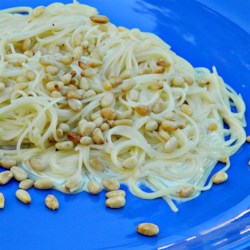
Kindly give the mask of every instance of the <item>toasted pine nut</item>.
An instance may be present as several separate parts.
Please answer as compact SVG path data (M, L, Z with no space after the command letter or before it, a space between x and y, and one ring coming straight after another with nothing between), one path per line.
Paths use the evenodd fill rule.
M184 113L189 116L191 116L193 112L191 107L189 106L191 105L183 104L180 108L180 110Z
M127 169L131 169L135 168L137 164L137 160L136 158L132 156L132 157L127 158L124 162L123 160L122 166Z
M103 62L97 59L90 59L92 60L88 62L88 64L89 66L94 68L97 67L101 66L103 63Z
M64 142L59 142L55 144L55 148L59 150L63 150L66 151L70 150L74 148L74 143L71 141L62 141Z
M114 94L109 92L110 93L106 93L105 96L102 97L101 102L101 107L104 108L112 106L112 104L116 103L115 102L115 98Z
M32 187L34 183L34 181L30 179L26 179L22 181L19 183L19 188L22 189L26 190Z
M47 195L45 199L45 203L48 208L52 210L57 210L59 207L59 202L55 196L51 194L50 194L48 195Z
M16 192L16 198L20 201L25 204L30 204L31 202L31 197L29 193L25 190L21 189L18 189Z
M46 10L47 9L43 6L40 6L36 7L34 10L33 8L32 16L35 18L41 16Z
M159 90L163 89L163 83L161 82L156 82L150 85L150 89L154 91L155 90Z
M217 130L218 129L218 125L215 123L211 123L210 125L209 123L208 129L212 132Z
M109 22L109 18L105 16L97 15L95 16L91 16L90 18L92 22L100 24L105 24Z
M109 198L105 201L107 202L105 203L107 207L112 208L120 208L124 206L126 202L125 198L122 196L116 196Z
M103 187L107 190L110 191L116 190L120 188L120 184L116 181L111 179L103 179L102 182Z
M105 108L101 109L100 113L102 116L108 120L114 120L116 116L116 112L115 109L111 108Z
M125 91L130 91L131 89L135 87L136 83L137 82L133 79L129 79L125 81L122 83L122 91L127 92Z
M93 139L96 144L102 144L104 143L104 139L103 134L100 128L95 128L93 132Z
M58 74L59 70L58 67L57 67L53 65L48 65L46 68L47 73L52 74L50 75L54 75Z
M126 196L126 192L123 190L112 190L114 191L110 191L106 193L106 198L109 198L119 196L125 197Z
M108 130L109 128L110 130L110 125L107 123L103 123L100 127L100 129L104 132Z
M201 79L198 81L198 85L201 87L205 87L209 85L210 83L211 82L207 79Z
M13 173L13 177L18 181L22 181L28 178L28 176L26 172L21 168L16 166L12 166L14 167L11 167L11 172Z
M140 105L135 107L135 111L140 115L142 116L146 116L150 114L151 110L152 109L148 106L144 105Z
M110 121L110 123L111 127L118 126L132 126L133 124L133 120L129 119L122 119L120 120Z
M13 177L13 173L10 171L4 171L0 173L0 185L4 185L8 183Z
M72 54L73 52L73 56L75 60L80 60L82 55L83 55L83 48L80 46L74 48Z
M100 161L97 159L90 159L89 161L89 165L94 169L98 171L103 172L104 170L104 166L101 161Z
M116 115L116 119L118 120L131 118L132 114L132 110L129 110L125 111L121 113L119 113Z
M187 187L183 187L178 193L179 197L183 198L187 198L191 196L194 191L194 187L192 186L185 186Z
M92 138L88 136L83 136L80 140L80 144L85 145L83 146L88 146L92 144L94 143L92 142L94 142Z
M96 127L100 127L103 123L104 121L103 117L99 116L101 117L97 117L93 122L95 123Z
M168 141L170 137L170 135L168 134L169 133L161 129L159 132L159 134L160 138L164 141Z
M65 132L69 132L70 130L70 126L66 123L60 123L58 126L58 128L62 129L64 133Z
M193 86L194 79L192 77L188 76L184 76L183 78L186 83L191 86L192 84Z
M120 83L121 85L123 81L122 78L118 77L110 77L109 80L113 88L114 88L120 85Z
M99 193L101 192L101 188L99 184L95 181L89 181L87 185L88 192L91 194L95 194L94 195Z
M51 97L56 98L63 96L62 95L59 91L55 90L51 92Z
M154 120L150 120L146 123L145 128L147 131L155 131L158 127L158 123Z
M46 165L45 162L40 159L34 158L29 161L29 162L31 166L32 169L36 171L44 171L46 169Z
M112 89L112 86L109 80L105 80L102 85L104 90L108 91Z
M82 77L80 81L80 82L79 86L81 90L82 89L86 91L89 90L90 86L88 81L87 78L83 77Z
M62 138L64 135L64 133L62 129L57 128L56 131L57 136L60 138Z
M68 179L65 184L65 187L67 191L72 192L70 193L77 191L81 184L81 179L75 176L73 176L69 178Z
M161 100L157 101L157 102L153 104L152 108L152 112L156 113L157 114L163 112L166 107L166 104Z
M96 96L96 92L94 90L90 89L88 90L84 93L84 98L86 99L90 98L94 96Z
M74 60L74 57L71 55L65 55L61 58L61 62L66 65L67 65L71 64Z
M72 91L69 91L66 95L67 99L74 99L81 100L82 98L82 96L76 92L71 90Z
M64 82L62 83L66 85L69 84L72 79L72 75L69 73L67 73L63 75L61 79L61 81Z
M67 138L75 144L78 144L80 141L81 137L78 133L74 132L67 132Z
M159 232L159 228L156 224L150 223L142 223L137 226L137 232L140 234L147 236L156 236Z
M96 75L96 70L93 68L87 68L87 69L82 71L81 74L82 77L86 77L89 78L87 77L92 77Z
M0 165L4 168L9 169L17 164L16 160L10 159L6 159L8 158L5 159L1 159L0 161Z
M129 95L132 101L136 101L135 102L139 100L140 96L140 94L137 90L133 89L131 89L129 93Z
M175 122L170 120L166 120L162 122L160 128L163 129L163 130L168 132L171 133L177 129L178 128L178 124Z
M0 209L3 209L5 205L5 198L3 194L3 193L0 192Z
M228 179L228 177L227 173L223 172L219 172L215 174L213 178L213 183L216 184L220 184L224 182Z
M68 102L69 107L74 111L77 111L78 112L82 110L83 106L81 101L76 99L69 99Z
M171 64L165 59L160 59L160 60L156 62L157 67L158 66L161 66L165 68L170 66Z
M180 76L176 76L172 78L171 82L171 86L178 87L180 87L184 85L184 79Z
M250 136L247 136L246 138L246 142L249 142L250 144Z
M96 126L97 125L93 122L88 122L84 119L83 119L79 121L78 126L78 131L80 135L85 136L89 136L94 130Z
M165 70L164 67L160 66L156 66L153 71L153 73L160 74L164 73Z
M173 136L165 143L164 148L165 152L172 152L178 145L178 141L176 137L174 136Z
M34 183L34 187L38 189L51 189L53 187L53 183L51 179L50 178L42 177L44 178L37 179Z

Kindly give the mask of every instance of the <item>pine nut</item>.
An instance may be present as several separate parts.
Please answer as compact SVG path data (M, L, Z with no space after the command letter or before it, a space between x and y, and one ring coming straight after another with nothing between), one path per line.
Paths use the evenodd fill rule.
M151 90L155 91L163 89L163 83L159 82L158 82L151 84L150 87Z
M96 127L100 127L103 123L104 121L103 117L99 116L101 117L97 117L94 121L94 122L96 126Z
M51 97L56 98L60 97L63 95L58 91L55 90L51 92Z
M73 52L73 56L75 60L80 60L82 55L83 55L83 48L80 46L74 48L72 54Z
M107 123L103 123L100 127L100 128L102 131L103 132L108 131L106 130L110 129L110 125Z
M87 68L87 69L82 71L81 73L81 77L88 77L86 78L91 77L92 77L96 75L96 70L93 68Z
M122 72L120 76L123 80L130 78L131 78L132 75L130 71L126 70Z
M53 187L53 183L51 179L44 177L42 178L41 178L35 181L34 186L35 188L40 189L51 189Z
M19 167L13 166L11 169L12 174L13 172L13 178L14 176L15 180L20 181L22 181L28 178L28 176L26 172L21 168Z
M110 191L116 190L120 188L120 184L116 181L111 179L103 179L102 182L103 187L107 190Z
M172 137L165 143L164 148L165 152L166 152L168 153L173 151L178 145L178 141L176 137L174 136Z
M186 83L191 86L192 84L193 86L194 79L192 77L188 76L184 76L183 78Z
M114 120L116 116L116 112L115 109L111 108L103 108L100 112L101 115L108 120Z
M94 194L95 195L101 192L101 188L99 184L97 182L93 181L89 181L87 185L88 192L91 194Z
M105 168L104 167L104 166L101 161L100 161L97 159L90 159L89 161L89 165L94 169L98 171L103 172Z
M10 159L1 159L0 161L0 165L4 168L9 169L17 164L16 160Z
M88 62L88 64L89 66L94 68L97 67L101 66L103 63L103 62L97 59L90 59L92 60Z
M58 128L57 127L56 132L57 136L60 138L62 138L64 135L63 130Z
M116 119L118 120L131 118L133 112L131 111L133 110L128 110L121 113L119 113L116 115Z
M65 187L67 191L72 192L70 193L77 191L81 184L81 179L75 176L73 176L69 178L68 179L65 184Z
M101 102L101 107L104 108L112 106L113 103L114 105L115 101L115 97L113 93L106 93L106 95L102 97Z
M63 75L61 79L61 80L65 86L66 85L69 84L72 79L72 75L69 73L67 73Z
M110 198L114 197L119 196L125 197L126 196L126 192L123 190L112 190L114 191L110 191L106 193L106 198Z
M249 142L250 144L250 136L247 136L246 138L246 142Z
M92 138L88 136L85 136L80 139L80 144L85 145L83 146L88 146L92 144L94 143L92 142L94 142Z
M228 177L227 173L223 172L219 172L215 174L213 178L213 183L216 184L220 184L225 182L228 178Z
M210 81L207 79L201 79L198 81L198 85L201 87L205 87L210 84Z
M82 98L82 96L76 92L74 91L69 91L66 95L67 99L74 99L81 100Z
M212 132L217 130L218 129L218 125L215 123L211 123L210 125L209 123L208 129Z
M21 189L18 189L16 192L16 198L20 201L25 204L30 204L31 202L31 197L29 193L25 190Z
M67 65L71 64L74 60L74 57L70 55L65 55L61 58L61 62L66 65Z
M3 193L0 192L0 209L3 209L5 205L5 198L3 194Z
M112 89L112 86L109 80L105 80L103 84L102 85L104 90L109 91Z
M178 87L180 87L184 85L184 79L180 76L176 76L172 78L171 82L171 86Z
M39 6L37 7L34 9L33 10L32 15L35 19L36 18L42 15L46 10L47 9L43 6Z
M34 158L35 159L31 159L29 162L31 166L32 169L36 171L39 171L40 172L45 170L46 169L46 165L45 162L40 159Z
M19 184L19 188L22 189L26 190L30 188L34 185L34 181L30 179L28 179L21 181Z
M167 61L168 60L162 59L156 62L157 67L158 66L161 66L165 68L170 66L171 64Z
M93 132L93 139L96 144L104 144L104 139L103 134L100 128L95 128Z
M109 22L109 18L105 16L97 15L95 16L91 16L90 18L92 22L100 24L105 24Z
M111 127L120 126L132 126L133 124L133 120L129 119L122 119L120 120L116 120L110 123Z
M122 84L123 81L122 78L118 77L110 77L109 80L113 88L114 88Z
M70 130L70 126L66 123L60 123L58 127L59 128L63 130L63 132L69 132Z
M50 75L54 75L58 74L59 70L58 67L51 65L47 66L46 69L47 73L52 74Z
M83 77L82 77L80 81L79 87L81 88L79 89L82 89L86 91L89 90L90 86L90 85L87 79Z
M165 131L169 132L167 133L172 133L174 131L178 128L178 124L175 122L170 120L166 120L162 122L160 128L164 130Z
M125 91L130 91L131 89L135 87L136 83L137 82L133 79L131 79L124 81L122 84L122 91L127 92Z
M96 92L94 90L90 89L91 90L87 90L84 94L84 98L86 99L96 96Z
M8 183L13 177L13 173L10 171L4 171L0 173L0 185L4 185Z
M123 160L122 166L127 169L131 169L135 168L137 164L137 160L136 158L132 156L132 157L127 158L124 162Z
M159 232L159 228L156 224L150 223L142 223L137 226L137 232L140 234L147 236L156 236Z
M157 101L157 102L153 104L152 108L152 112L156 113L154 114L158 114L162 112L163 112L166 107L166 104L161 100Z
M78 144L80 141L81 137L78 133L74 132L67 132L67 138L75 144Z
M83 119L79 121L78 126L78 131L81 136L89 136L94 130L96 126L97 125L93 122L88 122L84 119Z
M135 111L140 115L142 116L146 116L150 114L151 110L149 106L144 105L140 105L135 107Z
M183 198L187 198L191 196L194 191L194 187L192 186L185 186L187 187L183 187L178 193L179 197Z
M51 194L50 194L48 195L47 195L45 199L45 203L48 208L52 210L57 210L59 207L59 202L55 196Z
M107 207L112 208L116 208L114 209L119 208L124 207L124 206L126 202L125 198L122 196L115 196L107 199L105 204L106 204Z
M66 151L70 150L74 148L74 143L71 141L62 141L64 142L59 142L55 144L55 148L59 150Z
M32 39L27 38L29 39L25 39L23 42L22 46L22 50L25 51L29 50L31 47L31 43L32 45L31 40Z
M183 104L180 108L181 111L187 115L190 116L192 115L192 109L189 105L185 104Z
M160 138L164 141L168 141L170 139L170 135L165 131L164 130L160 130L159 133Z
M133 89L131 89L129 93L129 95L132 101L138 102L137 101L139 100L140 96L139 92L137 90Z
M78 112L82 110L83 106L81 101L76 99L69 99L68 102L69 107L74 111L77 111Z
M51 81L46 84L46 88L51 91L53 91L57 90L57 91L62 89L63 85L63 83L59 81Z
M147 131L155 131L158 127L158 123L154 120L150 120L146 123L145 128Z
M160 66L156 66L153 71L153 73L157 74L161 74L164 73L165 70L164 67Z

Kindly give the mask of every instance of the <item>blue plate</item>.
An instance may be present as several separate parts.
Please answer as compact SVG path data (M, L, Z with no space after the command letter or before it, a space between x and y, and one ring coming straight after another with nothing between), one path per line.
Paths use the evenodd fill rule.
M192 201L178 204L180 211L176 213L171 212L167 204L161 199L150 201L139 199L128 193L126 206L118 210L106 209L104 193L94 197L86 193L71 195L62 194L56 191L40 191L31 189L32 203L28 206L16 201L15 194L18 184L14 181L5 186L0 186L0 192L4 192L6 199L6 208L0 211L0 249L38 249L85 249L89 250L96 249L208 249L244 249L250 245L250 169L247 164L250 159L250 144L245 144L232 158L232 164L229 170L229 180L223 185L215 186ZM109 0L86 0L81 2L97 7L101 13L109 16L113 23L131 28L138 27L143 31L153 32L169 43L174 51L189 61L195 66L204 66L210 68L215 65L219 73L237 92L242 94L247 106L250 107L250 34L228 19L214 11L195 1L184 1L170 0L166 1L140 0L113 1ZM160 225L160 232L157 237L149 238L137 234L135 229L137 224L146 221ZM52 0L25 0L14 0L0 2L0 9L24 5L34 6L51 4ZM49 192L56 195L60 202L60 209L55 212L49 211L44 204L44 198ZM248 109L246 115L249 124L250 114ZM249 126L246 133L250 134Z

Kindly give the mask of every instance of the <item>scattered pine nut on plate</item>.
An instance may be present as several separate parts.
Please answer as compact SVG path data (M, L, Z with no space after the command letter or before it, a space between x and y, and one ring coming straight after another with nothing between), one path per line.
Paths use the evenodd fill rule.
M138 233L143 235L146 236L156 236L159 232L159 228L156 224L150 223L142 223L137 226L137 231Z

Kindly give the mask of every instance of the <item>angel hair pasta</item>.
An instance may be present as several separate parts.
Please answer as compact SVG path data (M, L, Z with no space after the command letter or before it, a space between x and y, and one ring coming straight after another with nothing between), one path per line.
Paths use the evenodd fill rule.
M0 127L0 159L15 159L28 174L29 178L36 180L42 177L50 178L55 189L70 193L87 190L88 181L95 181L100 184L102 180L108 178L127 185L133 194L144 199L164 198L173 210L178 211L172 200L187 200L195 197L202 191L209 189L212 185L212 179L207 180L218 161L224 162L223 172L227 170L230 164L229 157L236 152L245 141L244 120L245 107L242 98L218 76L215 67L211 72L205 68L194 68L186 61L171 51L169 46L155 35L137 30L114 26L106 16L100 16L94 8L75 2L67 5L56 3L49 6L33 9L26 7L8 9L0 12ZM151 191L147 192L142 186L150 187Z

